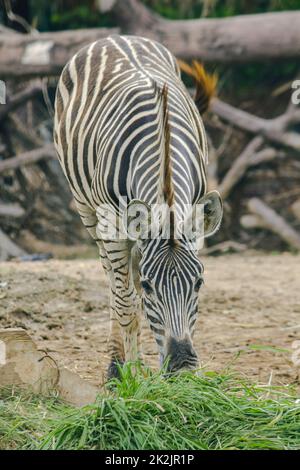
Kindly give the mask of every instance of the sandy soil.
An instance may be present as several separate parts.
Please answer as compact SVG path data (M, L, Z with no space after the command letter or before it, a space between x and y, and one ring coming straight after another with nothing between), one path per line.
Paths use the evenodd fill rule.
M248 254L205 258L205 285L201 290L199 306L199 317L195 339L195 343L203 365L209 370L218 370L229 366L262 383L286 383L299 382L300 365L296 366L292 358L300 359L300 256L288 254L272 255ZM107 281L99 262L95 260L84 260L68 261L52 260L46 262L0 263L0 327L22 327L27 329L40 348L50 351L59 362L78 372L84 377L96 383L101 383L107 364L106 344L109 326L108 295ZM154 367L158 365L156 350L150 331L145 323L143 330L143 347L147 363ZM297 339L299 346L295 349Z

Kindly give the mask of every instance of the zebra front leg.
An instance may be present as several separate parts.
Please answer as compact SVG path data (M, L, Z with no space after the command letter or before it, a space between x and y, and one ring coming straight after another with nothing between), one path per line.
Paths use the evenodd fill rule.
M111 292L111 306L113 313L111 319L111 326L110 351L112 360L109 374L112 374L116 368L115 365L116 359L128 361L136 361L141 357L140 350L140 299L137 293L130 270L128 245L127 241L122 240L114 241L107 241L103 241L104 249L111 266L110 276ZM120 336L122 336L123 349L121 349L120 342Z
M137 312L131 319L129 323L125 326L123 326L124 349L125 355L125 360L128 362L134 362L138 361L143 362L143 358L141 350L141 327L140 316Z
M125 361L124 344L122 330L119 320L118 320L115 308L115 283L114 274L111 268L111 265L106 252L102 241L98 243L100 257L103 266L107 274L110 284L110 331L108 339L108 353L110 358L110 362L108 367L107 374L108 379L119 377L119 367L123 365Z
M108 378L119 377L119 366L122 366L126 360L126 362L135 362L139 361L143 362L143 359L141 351L141 340L140 315L136 314L128 315L128 312L116 315L114 309L111 309L110 332L108 347L108 352L111 359L108 369Z
M110 362L107 374L109 379L116 377L119 377L119 366L123 365L125 361L125 356L123 335L121 326L117 318L113 307L111 307L110 312L110 332L108 342L108 353L110 358Z
M118 364L122 365L125 360L123 336L121 327L115 313L115 307L114 302L115 298L114 291L115 288L114 275L112 268L111 262L107 254L103 240L101 238L101 234L97 233L98 220L95 212L83 203L77 201L76 204L83 223L92 237L95 241L98 247L99 255L101 262L110 284L111 293L110 298L110 331L108 341L108 352L110 359L110 363L108 367L108 373L107 371L108 378L118 377L119 375Z
M115 309L115 296L114 292L115 288L115 279L111 264L104 246L103 240L97 239L96 241L99 249L99 253L102 265L107 275L110 286L110 330L108 340L108 354L110 358L110 362L108 367L107 374L108 379L119 377L119 366L123 365L125 360L124 345L123 340L122 329L118 320Z

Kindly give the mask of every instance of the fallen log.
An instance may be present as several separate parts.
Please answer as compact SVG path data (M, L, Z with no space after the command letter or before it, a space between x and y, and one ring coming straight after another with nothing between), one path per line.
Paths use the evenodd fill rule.
M252 214L241 217L241 223L244 228L263 228L271 231L276 234L289 245L296 250L300 250L300 235L283 217L278 214L271 208L258 198L253 198L248 201L247 207Z
M149 37L163 43L177 56L188 60L199 58L204 61L226 63L256 61L264 61L268 59L285 59L300 56L300 11L294 11L246 15L217 19L167 20L152 12L137 0L116 0L112 9L118 24L121 28L122 32Z
M19 32L12 29L4 26L5 25L0 25L0 35L5 34L5 35L12 34L22 34L20 33Z
M0 161L0 174L5 172L9 170L14 170L21 167L35 163L41 160L51 159L56 157L56 153L53 144L48 144L43 147L23 153L8 159Z
M168 20L152 12L136 0L117 0L112 9L118 28L105 28L41 33L37 34L0 34L0 75L3 79L14 78L27 78L39 76L59 75L63 67L77 50L87 44L112 34L120 33L144 36L162 42L176 57L188 60L198 58L206 62L223 63L236 63L279 59L300 58L300 11L282 12L238 16L220 19Z
M120 32L118 28L101 28L97 29L85 29L54 32L47 32L36 35L30 34L22 35L18 34L0 35L0 75L2 79L20 78L25 79L44 76L59 75L62 69L72 56L82 47L90 43L113 34Z

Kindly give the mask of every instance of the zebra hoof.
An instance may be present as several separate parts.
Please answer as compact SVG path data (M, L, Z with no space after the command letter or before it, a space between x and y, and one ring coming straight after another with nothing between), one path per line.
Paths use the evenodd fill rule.
M124 365L124 361L115 359L112 359L110 364L108 368L107 375L108 380L115 379L113 378L121 379L120 368Z

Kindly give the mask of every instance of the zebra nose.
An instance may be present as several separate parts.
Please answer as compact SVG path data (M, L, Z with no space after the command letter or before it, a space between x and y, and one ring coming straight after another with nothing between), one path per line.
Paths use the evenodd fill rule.
M195 369L198 365L198 359L197 355L189 338L181 339L180 340L173 337L168 339L167 348L167 353L166 355L168 359L167 370L170 372L175 372L182 369Z

